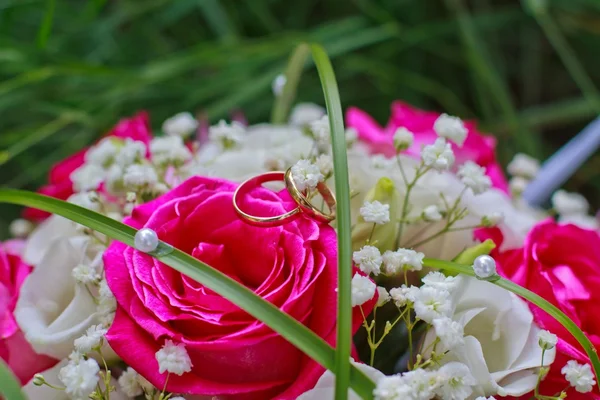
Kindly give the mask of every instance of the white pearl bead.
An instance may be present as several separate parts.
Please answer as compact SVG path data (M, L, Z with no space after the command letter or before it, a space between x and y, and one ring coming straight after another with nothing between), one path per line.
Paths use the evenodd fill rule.
M473 267L475 274L480 278L488 278L496 275L496 262L491 256L487 255L481 255L474 260Z
M153 251L157 249L159 243L159 239L155 231L149 228L144 228L136 232L134 239L134 244L136 249L143 252L148 253Z

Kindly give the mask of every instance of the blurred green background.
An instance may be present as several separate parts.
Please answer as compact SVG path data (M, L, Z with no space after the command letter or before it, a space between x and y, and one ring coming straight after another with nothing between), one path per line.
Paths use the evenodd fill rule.
M251 123L267 121L273 102L270 82L284 69L288 55L301 40L321 42L332 57L344 106L358 105L385 123L392 100L402 99L420 107L478 119L483 129L499 137L499 156L505 165L517 150L545 159L600 113L600 97L594 83L600 79L600 0L544 0L518 2L514 0L294 0L69 0L0 0L0 186L34 189L43 183L52 164L86 145L109 129L118 119L141 109L149 110L155 130L168 117L180 111L205 111L214 123L234 109L243 110ZM595 155L566 186L586 194L594 206L600 198L600 156ZM316 70L308 64L299 89L299 100L324 104ZM0 231L5 233L9 222L18 215L18 207L0 206Z

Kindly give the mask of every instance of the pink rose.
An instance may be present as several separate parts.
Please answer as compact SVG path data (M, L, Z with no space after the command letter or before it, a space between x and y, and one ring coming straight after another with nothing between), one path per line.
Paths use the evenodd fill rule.
M110 345L120 357L157 387L162 388L167 374L160 374L155 354L168 339L185 345L193 365L191 372L179 376L171 374L166 388L174 393L214 396L224 399L262 400L269 399L292 400L313 386L325 370L261 322L209 289L143 253L115 241L106 251L104 258L107 279L118 303L116 317L107 335ZM243 284L307 326L332 345L335 338L336 324L336 233L331 227L305 218L278 227L266 228L250 226L241 220L234 211L232 197L237 184L223 180L193 177L162 197L138 207L125 222L136 228L147 227L155 230L161 239L205 262ZM261 216L281 214L295 205L286 192L277 194L260 187L249 194L242 206L252 214ZM368 314L373 306L373 300L364 306ZM357 329L361 321L358 313L355 320Z
M541 296L559 308L583 330L596 348L600 351L600 324L597 312L600 299L600 235L595 231L583 229L575 225L562 225L549 220L540 223L533 228L527 237L522 248L492 254L497 261L499 273L505 277ZM558 336L557 357L546 380L542 384L543 393L549 395L559 391L568 385L560 371L567 361L573 359L581 363L589 363L589 359L571 334L550 316L536 306L530 305L531 310L538 325ZM503 240L502 235L496 228L477 232L478 239L492 238L498 246ZM593 393L580 394L573 389L568 391L568 398L576 400L593 399L600 399L597 385ZM530 398L524 395L523 399Z
M71 173L84 164L85 155L89 148L85 148L77 153L70 156L54 165L50 171L48 184L41 187L38 191L39 193L64 200L68 199L73 193L73 184L70 177ZM120 138L130 138L134 140L141 141L148 145L152 137L149 125L148 114L145 112L140 112L130 118L123 119L108 133L104 136L112 136ZM23 212L23 217L30 220L41 221L50 216L50 213L32 208L26 208Z
M419 158L422 145L433 144L437 136L432 127L440 114L421 110L400 101L392 103L391 110L392 114L387 125L383 128L369 115L360 109L352 107L347 110L346 117L347 126L357 129L360 140L368 145L372 153L381 153L391 157L396 153L393 143L393 136L398 127L404 127L414 134L414 144L405 152ZM465 121L465 126L469 132L462 148L452 143L453 150L456 157L456 165L460 165L469 159L486 168L486 173L491 179L494 187L508 193L508 185L501 167L496 160L495 151L496 141L494 137L482 135L477 129L476 123L472 121Z
M31 267L23 262L20 256L13 251L19 248L18 243L12 241L6 245L0 242L0 356L8 365L23 385L36 373L45 370L53 365L58 361L49 357L35 353L20 330L13 315L19 294L19 290L24 280L31 271Z

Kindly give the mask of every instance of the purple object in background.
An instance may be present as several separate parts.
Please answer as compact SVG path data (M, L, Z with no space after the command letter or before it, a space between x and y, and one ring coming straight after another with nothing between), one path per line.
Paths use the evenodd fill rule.
M537 176L527 187L522 197L532 206L542 206L549 200L553 192L560 188L581 166L586 160L600 148L600 117L598 117L547 160L543 164Z

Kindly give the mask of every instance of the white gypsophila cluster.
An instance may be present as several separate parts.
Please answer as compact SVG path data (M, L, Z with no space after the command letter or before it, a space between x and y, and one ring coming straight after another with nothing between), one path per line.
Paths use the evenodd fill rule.
M321 154L316 158L315 163L321 172L324 176L330 175L333 171L333 162L332 157L328 154Z
M527 187L530 181L525 178L518 176L511 178L509 182L509 187L512 193L517 196L523 193Z
M75 361L71 361L64 367L60 370L58 378L65 386L65 392L72 400L88 400L90 394L95 390L99 380L99 375L100 369L98 363L92 358L86 360L82 359Z
M393 137L393 141L396 151L402 151L407 149L411 147L414 141L414 137L413 133L404 127L399 127L395 132Z
M422 214L423 219L428 222L436 222L441 220L443 216L442 215L438 206L436 205L431 205L424 208Z
M390 168L394 166L395 165L395 161L393 158L389 158L382 154L375 154L370 157L370 161L373 168L385 170Z
M175 166L180 166L191 159L192 155L190 151L185 145L181 136L168 136L164 137L153 138L150 144L150 151L153 162L159 165L165 165L169 164Z
M439 385L435 392L441 399L459 399L463 400L468 398L473 392L472 386L476 385L477 381L473 376L467 365L457 362L451 362L444 365L439 369L438 375Z
M365 245L360 250L353 252L353 259L354 263L358 265L359 269L367 275L372 274L376 276L379 275L382 262L382 257L379 249L375 246Z
M440 340L445 349L452 350L463 345L464 343L464 328L462 324L447 317L440 317L442 318L437 318L432 321L432 326L434 327L436 335Z
M103 325L107 327L111 325L115 314L117 305L116 300L114 296L107 283L106 279L101 279L98 292L99 293L98 300L98 311L100 315L100 320Z
M538 173L540 168L540 164L538 160L527 155L522 153L516 154L508 165L507 168L508 173L516 177L522 177L528 179L533 179Z
M457 278L453 276L447 276L442 273L438 271L432 271L422 278L422 281L425 285L448 291L451 294L458 286Z
M118 383L122 391L128 396L132 398L143 394L143 389L140 383L139 374L132 368L128 366L127 370L122 373L118 380Z
M324 108L318 105L311 103L299 103L294 106L291 112L289 120L290 125L297 127L301 127L308 126L312 122L319 119L324 116L326 112Z
M596 382L594 378L594 375L589 364L580 364L574 360L570 360L561 370L561 372L572 387L574 387L577 392L583 393L587 393L591 391Z
M494 227L500 224L504 221L504 214L500 212L493 212L488 215L484 215L481 220L480 225L484 227Z
M163 373L166 372L175 374L180 376L187 372L191 371L192 364L188 353L183 344L176 344L170 340L167 340L162 348L156 352L155 356L159 366L159 373Z
M405 270L410 271L420 271L423 266L423 262L424 254L411 249L401 248L395 251L386 251L382 257L382 259L386 273L392 275Z
M589 204L585 197L578 193L569 192L562 190L558 190L551 196L552 207L556 212L562 216L579 215L586 215L589 208Z
M558 341L558 337L550 332L546 330L540 330L537 335L538 341L539 346L543 349L548 350L553 349L556 345Z
M33 229L33 224L29 221L25 219L19 218L12 221L9 226L9 231L11 235L16 238L23 238L29 235Z
M100 281L103 265L102 256L103 252L99 252L94 258L91 263L81 263L76 266L72 271L72 275L77 282L85 284L91 284Z
M310 123L310 129L317 145L325 147L329 145L330 141L330 126L329 119L327 115L323 115L320 119L315 120Z
M88 191L97 189L104 180L104 169L100 166L93 164L85 164L79 168L75 170L70 174L70 178L73 183L73 187L75 191Z
M352 146L358 139L358 132L355 128L349 127L345 129L345 138L347 146Z
M389 301L390 301L391 297L387 289L381 286L377 286L378 299L377 300L376 307L380 307L387 303Z
M169 118L164 121L162 125L162 129L164 133L170 136L178 136L182 138L190 136L198 127L198 121L194 118L192 114L188 112L181 112Z
M434 144L424 146L421 152L421 157L424 164L425 165L439 171L445 171L450 169L454 163L455 157L450 144L443 138L437 138Z
M381 225L390 222L390 204L383 204L376 200L372 202L365 201L363 205L360 209L360 214L364 221L373 223Z
M433 128L437 135L441 137L452 141L461 147L466 139L468 132L463 122L460 118L446 114L440 114L434 123Z
M272 90L273 94L277 97L281 95L283 92L286 82L287 84L287 79L285 75L283 74L278 74L272 83Z
M486 169L471 161L468 161L460 166L457 174L465 186L469 188L477 195L483 193L492 187L491 179L486 174Z
M356 273L352 279L351 285L352 303L352 307L359 306L365 303L373 298L375 294L376 290L376 284L372 280L365 276Z
M123 183L126 188L131 191L136 192L144 189L149 188L158 183L158 177L155 169L151 165L139 164L134 164L127 167L123 176Z
M84 354L91 352L94 349L100 347L102 343L107 332L106 328L100 325L94 325L89 327L84 335L74 341L74 346L77 351Z
M316 188L318 184L324 180L324 176L321 172L320 168L315 164L306 159L302 159L295 163L291 168L291 175L299 191L312 190Z
M414 286L407 287L406 285L402 285L402 286L390 289L389 293L392 300L393 300L397 307L403 307L410 301L415 298L416 292L418 292L419 288Z
M416 316L420 319L430 324L435 320L433 319L449 317L452 311L452 307L450 293L446 290L435 287L424 285L415 292L412 300Z
M214 142L221 144L222 147L226 149L233 148L244 141L245 127L240 123L236 121L232 121L230 125L224 120L220 120L217 125L211 126L209 129L209 139Z
M133 140L129 138L126 138L118 153L115 158L115 163L122 168L126 168L128 166L141 161L145 157L146 151L146 145L142 142Z
M109 137L103 139L96 145L91 147L86 153L84 159L87 164L92 164L104 168L108 167L114 160L116 156L119 152L119 147L116 139Z

